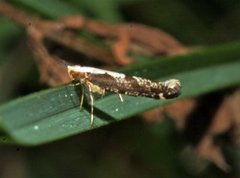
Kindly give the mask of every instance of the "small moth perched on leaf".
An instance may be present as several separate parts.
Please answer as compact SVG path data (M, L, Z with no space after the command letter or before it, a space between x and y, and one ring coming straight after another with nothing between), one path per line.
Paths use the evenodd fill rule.
M133 76L128 76L124 74L96 68L76 65L74 66L68 66L68 71L69 75L72 79L78 81L87 88L90 94L91 106L91 127L93 123L93 107L94 101L92 93L97 93L104 96L105 90L113 92L118 94L122 102L123 100L121 94L124 94L134 96L143 96L158 99L168 99L176 97L180 94L181 84L179 80L173 79L167 80L163 82L154 82L150 80L139 77ZM80 108L82 107L84 96L84 92L81 97L80 104Z

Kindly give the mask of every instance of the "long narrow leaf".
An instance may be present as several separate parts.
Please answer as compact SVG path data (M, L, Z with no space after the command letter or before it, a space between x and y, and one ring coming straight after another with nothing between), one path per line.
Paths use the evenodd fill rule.
M231 44L213 47L183 56L165 58L154 60L149 60L149 62L135 65L124 69L124 73L132 74L157 80L162 80L172 78L178 78L182 83L182 95L176 99L170 100L158 100L141 97L124 96L124 103L120 102L116 94L106 96L96 101L94 115L95 119L94 126L90 128L90 113L88 104L84 104L84 109L80 112L79 103L80 90L71 85L56 88L29 95L6 104L0 107L0 122L3 130L16 142L20 144L31 145L35 145L53 141L102 126L112 122L122 120L143 112L152 108L160 106L180 99L199 95L226 87L235 86L240 85L240 44Z

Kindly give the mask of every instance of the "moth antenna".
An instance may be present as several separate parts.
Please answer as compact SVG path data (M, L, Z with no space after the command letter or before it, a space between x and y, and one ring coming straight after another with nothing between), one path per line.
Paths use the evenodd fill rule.
M58 60L67 67L70 65L65 61L66 60L61 59Z

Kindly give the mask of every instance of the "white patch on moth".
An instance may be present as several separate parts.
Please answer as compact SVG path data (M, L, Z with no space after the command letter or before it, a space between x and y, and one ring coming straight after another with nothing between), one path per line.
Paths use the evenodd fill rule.
M137 82L138 83L142 82L140 81L142 80L138 77L134 76L132 76Z
M177 86L181 86L181 84L179 80L174 79L170 79L170 80L165 81L164 85L165 83L165 86L168 86L168 88L173 89Z
M122 78L124 79L126 75L124 74L111 71L100 69L92 67L89 67L76 65L74 66L68 66L68 71L71 71L84 73L99 74L107 74L115 78Z

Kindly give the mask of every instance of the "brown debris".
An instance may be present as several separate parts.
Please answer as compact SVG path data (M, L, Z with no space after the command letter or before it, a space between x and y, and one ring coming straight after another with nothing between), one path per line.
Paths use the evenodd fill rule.
M114 43L112 47L115 58L116 56L117 62L121 65L126 65L135 61L125 54L128 51L136 51L142 53L153 55L170 55L183 54L189 51L188 49L175 39L171 36L165 32L164 32L159 29L147 26L140 24L133 24L135 23L130 24L126 23L127 24L109 24L92 20L84 20L83 17L75 16L77 17L70 17L64 18L64 22L76 28L80 29L84 29L89 32L96 35L107 39L114 40Z
M203 158L210 161L226 172L228 172L231 170L231 166L227 163L222 152L221 147L214 142L215 138L218 136L228 132L233 131L233 139L235 145L239 146L240 134L239 135L240 117L240 106L239 108L240 100L240 90L236 90L232 95L228 96L225 97L220 106L215 114L211 124L210 125L204 135L195 147L193 151L201 157L199 158Z
M179 130L183 130L184 128L187 117L192 111L194 108L196 104L196 100L194 99L184 99L165 106L164 107L156 108L150 111L145 112L142 116L143 116L144 120L148 121L149 122L157 122L161 121L167 116L173 119L176 125L176 126Z
M42 42L42 35L37 29L33 27L28 29L30 43L33 50L34 57L39 60L37 60L39 69L41 73L41 80L42 82L46 82L51 86L55 86L70 82L71 80L68 75L67 72L66 66L56 57L58 56L51 56L48 52L44 46Z
M137 52L152 55L172 55L184 53L188 51L181 43L166 33L156 28L138 24L110 24L86 19L82 16L65 17L57 21L51 21L43 20L37 17L29 16L23 12L11 6L5 2L0 2L0 13L10 18L27 29L34 28L41 36L41 41L38 37L39 42L43 43L43 39L46 38L50 39L62 45L82 53L91 58L94 58L111 65L126 65L135 61L127 55L127 51L133 51L137 50ZM93 34L94 35L102 37L106 41L111 41L114 43L109 47L112 49L112 53L106 49L95 45L80 38L73 32L77 30L84 30ZM32 37L30 33L30 37Z
M230 165L227 163L222 152L220 147L214 143L214 137L210 135L205 135L205 137L201 139L201 141L195 149L194 147L194 150L200 157L210 161L220 168L221 169L226 172L229 172L231 169Z
M192 111L195 107L197 102L196 99L185 99L171 104L164 107L164 111L170 118L174 118L174 119L176 126L179 130L183 130L184 129L186 120L188 116Z
M234 144L238 147L240 147L240 89L239 89L231 96L231 100L230 107L231 111L233 120L233 140Z
M83 54L89 57L89 59L93 58L106 64L113 65L114 61L111 52L103 48L98 47L82 39L78 39L73 33L72 35L67 31L66 31L69 27L60 21L49 21L40 19L40 18L29 16L20 10L16 9L7 3L0 1L0 13L10 18L17 23L25 28L26 28L30 42L30 46L37 62L41 75L41 80L52 86L60 85L71 81L67 74L65 62L62 60L66 60L55 54L51 54L48 48L45 43L46 38L47 39L52 41L63 46L67 46L68 48ZM81 61L78 62L81 63Z
M203 157L213 162L222 169L226 171L230 171L230 167L226 162L219 146L215 144L213 140L217 136L225 133L229 131L233 128L233 139L235 145L239 147L240 139L239 129L240 125L240 106L239 108L240 100L240 90L236 90L232 95L226 97L222 103L214 117L213 121L211 125L203 138L196 148L196 151Z
M219 146L214 143L214 138L219 135L227 132L231 127L233 123L232 120L232 116L231 112L230 105L232 98L230 97L226 97L223 101L221 105L216 113L210 126L204 136L198 144L195 149L196 152L202 157L214 163L220 168L226 172L230 170L230 166L226 163L224 156Z
M235 145L239 147L240 143L240 106L239 108L240 100L240 90L236 90L232 95L228 95L224 98L216 112L210 124L204 134L195 146L190 146L192 151L195 155L195 159L200 159L196 162L200 162L204 159L209 161L213 163L225 172L229 172L231 170L231 166L227 163L223 154L220 146L214 141L216 137L223 134L233 130L233 139ZM153 122L158 122L163 120L167 116L175 121L176 126L180 132L184 131L185 124L187 119L189 115L195 108L198 101L197 99L185 99L187 100L178 101L172 104L143 113L143 117L146 121ZM185 154L185 156L189 156L189 154ZM187 145L186 148L190 148ZM194 170L197 172L200 170ZM187 169L192 169L191 167Z

